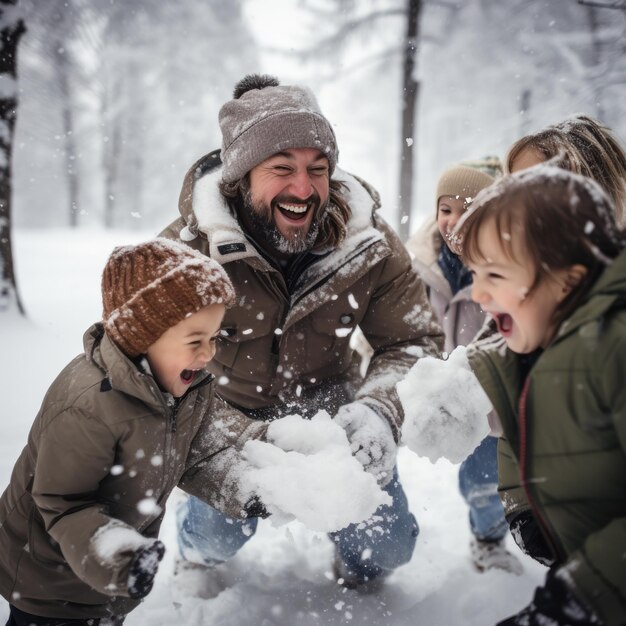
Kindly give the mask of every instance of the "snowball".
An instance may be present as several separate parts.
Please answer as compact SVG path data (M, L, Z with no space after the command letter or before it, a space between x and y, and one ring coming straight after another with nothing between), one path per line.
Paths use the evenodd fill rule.
M118 465L113 465L110 469L110 474L114 476L120 475L124 472L124 468L123 465L122 465L116 464Z
M460 346L454 349L447 360L426 357L421 359L413 366L404 379L397 384L397 390L406 416L402 430L403 440L412 451L434 462L441 456L456 464L463 461L490 432L487 416L491 409L490 402L467 362L466 347Z
M243 451L251 468L242 475L242 480L261 500L267 509L281 522L296 518L310 529L322 532L331 532L368 519L381 504L391 504L391 497L379 488L374 476L365 472L362 466L352 455L345 431L332 421L327 412L321 410L310 421L294 414L270 423L267 433L268 442L253 440L246 442Z
M91 542L93 549L97 557L105 564L114 564L116 559L121 553L128 552L133 552L142 547L145 547L152 544L154 540L143 537L139 532L117 520L112 520L96 530Z
M146 516L155 515L159 515L162 511L161 507L157 503L155 497L148 497L141 500L137 503L137 509L141 514Z

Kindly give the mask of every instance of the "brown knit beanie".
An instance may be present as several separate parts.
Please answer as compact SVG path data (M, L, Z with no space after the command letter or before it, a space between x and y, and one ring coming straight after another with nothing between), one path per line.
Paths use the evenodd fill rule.
M274 76L252 74L245 76L235 87L233 99L224 104L218 114L223 139L221 157L223 163L222 180L227 183L239 180L257 165L278 152L294 148L316 148L326 155L329 161L330 176L333 172L338 158L338 151L334 132L328 120L324 117L312 92L307 88L295 86L281 86Z
M462 198L468 204L477 195L479 191L493 183L495 179L488 174L473 167L462 165L456 165L444 171L441 175L438 181L436 193L436 207L438 207L439 199L443 196L450 196Z
M141 244L118 247L111 254L104 269L102 278L103 322L105 330L111 338L128 356L133 357L146 353L147 349L167 330L207 305L222 304L228 307L234 303L235 295L234 289L225 271L219 263L184 244L163 238L158 238Z

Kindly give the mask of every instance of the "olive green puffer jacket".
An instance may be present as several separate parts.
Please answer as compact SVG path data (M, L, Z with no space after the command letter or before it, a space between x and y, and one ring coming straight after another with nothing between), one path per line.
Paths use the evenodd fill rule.
M502 340L490 339L476 344L468 353L472 367L489 396L501 420L505 436L500 442L499 467L500 490L508 513L530 507L559 565L567 571L576 594L589 603L607 626L626 624L626 254L625 250L602 274L581 306L561 326L556 337L539 358L524 382L518 356L507 349Z

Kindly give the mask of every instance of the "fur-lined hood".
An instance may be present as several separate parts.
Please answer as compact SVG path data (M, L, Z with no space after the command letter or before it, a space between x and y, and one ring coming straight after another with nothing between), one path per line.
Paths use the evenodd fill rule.
M289 284L280 268L262 255L247 237L219 190L221 171L218 151L201 158L189 171L184 181L179 204L181 216L162 232L164 236L182 240L223 264L237 291L238 304L227 311L223 322L224 336L208 369L219 379L224 377L229 383L220 386L219 393L230 404L252 409L265 408L293 398L299 401L299 393L327 380L352 379L354 361L350 338L358 325L375 351L364 382L357 384L356 399L366 400L386 418L397 435L403 414L394 387L421 354L439 354L442 332L434 321L422 283L411 266L409 255L397 235L377 212L380 206L379 196L366 182L337 168L331 180L342 182L341 194L352 212L347 222L345 239L336 248L324 251L319 258L291 275Z
M179 211L186 225L180 232L180 239L189 243L199 236L205 236L209 243L209 256L222 264L250 257L256 257L266 263L247 239L240 225L219 190L222 169L218 150L203 157L190 168L185 177L179 200ZM374 226L375 212L381 207L379 193L364 181L338 168L333 173L333 179L345 184L343 195L353 211L347 225L346 238L342 244L328 255L326 262L334 265L332 256L344 258L345 250L353 250L382 237Z

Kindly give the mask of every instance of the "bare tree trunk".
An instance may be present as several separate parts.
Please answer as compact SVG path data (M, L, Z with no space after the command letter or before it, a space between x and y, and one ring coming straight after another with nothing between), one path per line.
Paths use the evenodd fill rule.
M117 101L120 95L119 80L114 77L110 80L105 80L103 90L100 110L103 132L102 164L104 180L104 224L107 229L111 229L115 226L116 200L118 181L118 165L121 148L121 130L119 124L119 115L112 110L117 105L111 104Z
M70 71L67 51L63 49L61 41L57 41L54 52L55 56L59 88L62 106L62 115L65 167L68 185L68 197L69 203L68 210L70 227L78 227L78 183L76 153L76 143L74 135L74 128L71 92L69 78Z
M520 122L519 137L522 137L528 134L529 130L529 126L531 103L531 97L532 93L529 88L524 88L519 99L520 103L519 111L520 117Z
M597 80L597 73L599 72L601 60L601 51L602 43L598 32L599 28L597 11L594 6L588 5L586 7L591 39L591 63L590 72L592 88L596 98L595 107L596 107L595 116L602 121L605 117L605 112L603 104L602 84L603 80Z
M0 0L0 77L3 87L0 97L0 268L0 312L7 311L16 308L23 316L24 310L19 297L14 270L11 237L12 158L13 137L17 108L17 52L19 40L26 29L21 18L15 14L17 0Z
M403 67L401 148L401 155L399 189L399 208L398 233L402 241L407 241L411 230L410 226L414 185L415 155L414 146L416 146L415 127L415 121L419 92L419 85L414 76L417 63L418 33L422 7L422 0L407 0L407 31Z

